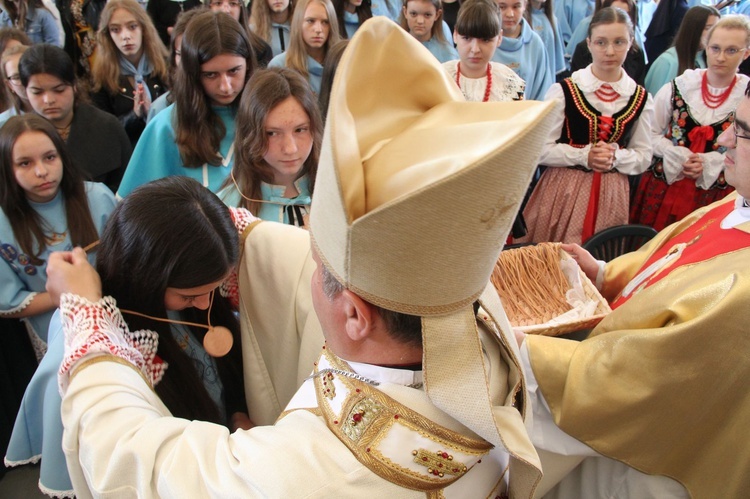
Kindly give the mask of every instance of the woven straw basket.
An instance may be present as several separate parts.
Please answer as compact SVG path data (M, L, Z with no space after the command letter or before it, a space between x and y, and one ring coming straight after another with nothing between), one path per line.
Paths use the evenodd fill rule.
M560 261L573 259L561 247L560 243L542 243L501 252L490 279L497 290L512 326L528 334L538 334L550 336L556 336L594 327L612 310L608 304L585 274L579 269L584 292L587 298L597 303L594 314L588 317L568 320L551 326L544 323L574 308L565 301L565 293L572 287L560 270Z

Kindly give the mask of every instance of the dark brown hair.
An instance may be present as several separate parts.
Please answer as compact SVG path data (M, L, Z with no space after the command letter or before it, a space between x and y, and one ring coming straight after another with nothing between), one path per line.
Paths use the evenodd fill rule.
M701 49L700 45L702 36L708 19L712 16L721 18L720 12L712 6L698 5L689 9L685 14L673 42L678 58L678 70L677 75L682 75L687 69L696 69L695 64L695 60L696 56Z
M171 176L142 185L123 199L110 216L102 235L96 263L104 294L114 297L121 308L160 318L168 317L164 299L168 287L186 289L202 286L224 279L237 264L239 256L238 234L227 208L214 194L193 179L182 176ZM154 388L174 416L225 424L219 417L220 411L203 384L192 360L173 337L170 324L126 313L125 317L131 331L146 329L159 333L158 356L169 364L164 376ZM236 340L228 356L215 359L219 375L226 391L242 385L241 352L239 341L239 326L226 299L218 291L214 293L210 324L228 327ZM206 311L190 307L180 311L180 319L206 325ZM189 326L187 331L201 343L207 329Z
M183 37L181 49L181 63L177 70L173 91L175 104L175 141L179 149L183 164L187 167L199 167L206 163L216 165L220 163L221 159L217 152L226 129L220 118L211 110L211 103L203 88L201 66L215 57L224 54L238 55L246 60L246 82L256 68L256 62L245 31L241 25L227 14L205 11L195 16L189 23ZM238 106L239 96L231 106Z
M83 247L98 239L98 235L90 211L82 175L70 159L64 142L50 122L33 113L11 117L0 130L0 161L2 161L0 188L0 205L9 221L22 252L29 256L32 263L38 265L44 263L39 257L47 246L44 230L46 221L31 206L22 187L17 182L14 174L13 149L18 138L25 132L32 131L44 133L51 140L61 159L63 172L59 188L63 196L68 231L73 245Z

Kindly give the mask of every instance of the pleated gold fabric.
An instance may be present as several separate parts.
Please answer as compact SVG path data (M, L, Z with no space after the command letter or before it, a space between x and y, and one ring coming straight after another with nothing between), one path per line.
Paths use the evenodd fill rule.
M580 342L541 337L527 337L533 370L558 425L565 431L605 455L619 460L645 473L668 476L681 482L695 498L744 497L750 489L750 448L747 444L747 425L750 420L750 393L746 386L750 373L750 306L750 247L673 270L667 277L643 290L604 319L587 340ZM666 229L641 250L612 261L606 268L604 294L611 299L634 276L651 254L694 223L709 209L721 203L734 203L732 198L697 211L684 220ZM750 234L750 222L735 228Z

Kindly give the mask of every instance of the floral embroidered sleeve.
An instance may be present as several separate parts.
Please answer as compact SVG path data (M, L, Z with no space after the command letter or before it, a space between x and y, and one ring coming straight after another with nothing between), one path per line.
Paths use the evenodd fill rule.
M233 309L237 310L239 306L239 292L237 274L236 269L233 269L229 276L225 280L220 287L219 291L221 295L229 299ZM256 217L247 209L230 207L229 210L238 232L240 236L240 244L242 244L242 233L252 224L261 220Z
M105 297L94 303L77 295L65 293L60 296L60 310L65 340L65 351L58 373L58 382L60 393L64 394L67 389L71 373L80 362L97 356L106 355L117 357L131 364L144 375L145 379L154 387L161 379L168 365L156 355L158 344L158 334L152 331L142 330L134 332L130 331L112 297Z

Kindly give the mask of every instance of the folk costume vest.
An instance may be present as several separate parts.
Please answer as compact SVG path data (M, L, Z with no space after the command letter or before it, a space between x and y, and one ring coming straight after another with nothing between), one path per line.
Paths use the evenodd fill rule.
M637 122L645 106L648 94L644 87L638 85L625 106L611 116L605 116L591 105L571 78L566 78L561 85L565 100L565 118L561 135L556 143L564 143L579 148L602 141L609 143L616 143L620 147L626 147L631 137ZM598 215L602 172L591 172L593 176L587 209L583 226L583 237L584 241L596 232L596 223ZM581 165L576 165L569 168L590 172L590 169ZM614 168L605 173L619 173Z
M564 143L575 147L582 148L589 144L593 144L601 140L610 143L617 143L619 147L626 147L646 102L647 92L642 86L638 85L635 91L625 106L611 117L604 116L588 102L581 91L571 78L566 78L561 85L565 99L565 120L562 133L557 143ZM588 170L580 165L572 168Z

